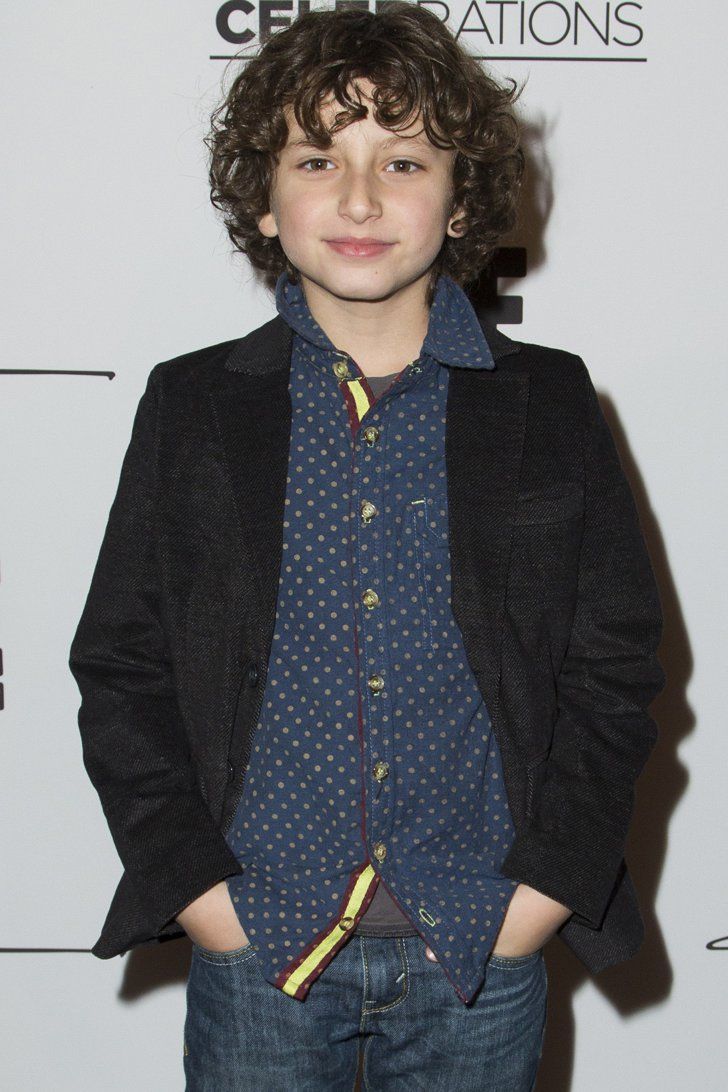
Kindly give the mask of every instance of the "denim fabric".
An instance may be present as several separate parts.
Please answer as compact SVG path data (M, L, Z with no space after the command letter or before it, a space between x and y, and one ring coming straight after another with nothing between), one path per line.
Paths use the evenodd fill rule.
M531 1092L534 1086L545 1033L547 1002L547 974L542 951L516 958L490 956L484 981L469 1005L460 1004L439 965L427 961L419 937L391 938L351 936L302 1005L264 980L257 945L219 954L194 945L187 987L187 1015L184 1030L183 1060L188 1092L354 1092L359 1050L363 1051L361 1088L366 1092L401 1092L423 1088L431 1092Z

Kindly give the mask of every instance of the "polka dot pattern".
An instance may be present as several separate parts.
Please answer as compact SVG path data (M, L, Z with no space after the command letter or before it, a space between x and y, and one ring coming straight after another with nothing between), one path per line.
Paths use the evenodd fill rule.
M276 621L264 695L243 793L227 838L244 871L227 880L242 926L258 946L264 978L281 989L296 969L307 977L294 996L302 999L367 911L381 877L405 917L434 951L460 999L468 1000L483 981L485 964L517 881L499 875L515 833L506 798L499 748L451 610L445 453L446 399L450 366L495 367L489 348L467 295L450 278L440 275L420 356L375 391L376 400L359 423L351 420L341 389L343 360L351 379L362 374L353 359L337 349L311 315L301 287L281 275L276 288L276 308L294 330L290 377L292 423ZM353 922L351 916L352 889L358 901Z

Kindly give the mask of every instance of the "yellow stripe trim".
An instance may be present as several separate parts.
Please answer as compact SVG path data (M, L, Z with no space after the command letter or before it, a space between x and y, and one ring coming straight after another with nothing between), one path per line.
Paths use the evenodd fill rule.
M287 994L294 996L301 985L317 967L321 961L340 941L343 934L337 919L329 932L312 951L302 964L294 970L281 989ZM370 862L356 881L341 918L354 917L359 910L373 878L376 874Z
M357 414L360 421L366 413L370 407L370 402L365 392L362 387L359 378L347 381L349 388L354 398Z

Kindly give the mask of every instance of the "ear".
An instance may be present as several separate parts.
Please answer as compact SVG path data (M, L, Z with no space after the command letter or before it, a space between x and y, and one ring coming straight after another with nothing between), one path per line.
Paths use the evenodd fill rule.
M278 233L278 231L274 216L272 212L268 212L258 220L258 226L261 233L262 234L267 237L275 237Z
M463 216L465 211L463 207L459 207L455 210L454 210L448 221L447 234L448 234L455 238L460 237L465 233L466 228L461 223L457 228L453 230L453 223L458 220Z

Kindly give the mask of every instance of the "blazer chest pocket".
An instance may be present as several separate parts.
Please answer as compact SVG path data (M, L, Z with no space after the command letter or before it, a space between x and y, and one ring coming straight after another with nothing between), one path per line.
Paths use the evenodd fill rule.
M583 497L581 489L575 488L567 492L549 493L530 491L521 493L517 500L514 522L517 526L559 523L583 515Z

